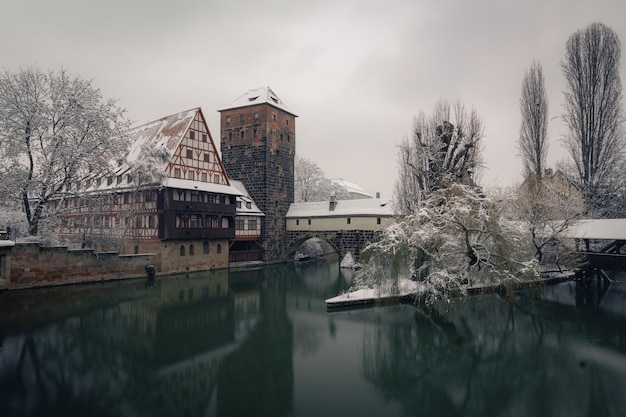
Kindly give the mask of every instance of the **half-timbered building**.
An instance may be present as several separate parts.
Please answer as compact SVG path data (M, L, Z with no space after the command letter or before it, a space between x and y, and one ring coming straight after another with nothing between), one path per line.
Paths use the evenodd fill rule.
M114 250L124 254L160 252L163 270L174 271L228 267L230 242L236 238L237 200L246 196L230 183L201 109L196 108L159 119L135 128L128 133L130 148L126 160L113 162L110 176L94 178L83 184L73 184L68 187L68 197L61 201L63 212L60 237L101 251Z

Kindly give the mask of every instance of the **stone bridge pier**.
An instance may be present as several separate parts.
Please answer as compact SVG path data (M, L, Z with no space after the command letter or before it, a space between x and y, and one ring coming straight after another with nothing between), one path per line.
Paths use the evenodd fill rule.
M287 259L293 259L296 252L301 245L307 240L313 238L319 238L328 243L338 255L340 262L347 253L351 253L355 261L359 261L361 251L370 243L374 241L375 237L375 232L370 230L341 230L339 231L287 231L286 236L288 252L287 253Z

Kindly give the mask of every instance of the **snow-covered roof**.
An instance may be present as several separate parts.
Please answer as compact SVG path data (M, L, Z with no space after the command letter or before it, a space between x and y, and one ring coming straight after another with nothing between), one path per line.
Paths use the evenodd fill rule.
M160 148L165 148L172 154L174 153L191 124L200 108L195 108L168 116L162 118L131 129L128 133L128 140L132 143L126 158L130 162L134 161L141 156L143 145L147 145L148 149Z
M263 104L269 104L290 114L297 117L285 104L271 89L269 86L259 88L250 90L249 90L234 101L228 106L219 110L221 111L256 105Z
M162 184L164 187L171 188L202 191L215 193L219 193L239 196L243 194L241 191L231 185L219 184L208 182L201 182L201 181L167 177L163 180Z
M580 220L568 227L564 234L566 237L582 239L615 240L626 240L626 219L583 219L585 220Z
M330 201L316 202L292 203L286 215L287 218L320 217L366 216L389 217L394 215L391 202L374 198L370 199L337 200L334 208L332 211Z
M237 207L236 214L239 215L243 215L266 216L258 207L250 196L245 186L241 181L233 180L231 178L230 182L233 187L237 189L241 194L237 196L237 200L242 202L241 207ZM248 208L246 203L250 203L250 208Z
M332 178L331 181L336 184L346 189L349 193L353 194L357 194L366 197L373 198L373 196L365 191L363 188L356 184L347 180L340 178Z

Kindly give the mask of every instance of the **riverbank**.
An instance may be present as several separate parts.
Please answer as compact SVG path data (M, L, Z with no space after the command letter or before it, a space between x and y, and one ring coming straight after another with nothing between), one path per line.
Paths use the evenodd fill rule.
M387 291L379 289L367 288L345 293L325 300L328 311L345 309L369 307L409 302L413 303L419 296L423 296L427 292L427 288L423 283L406 279L399 279L396 291ZM567 271L563 272L555 272L547 273L539 279L535 280L515 282L510 282L494 285L488 285L468 286L465 290L468 295L473 295L487 293L501 293L509 291L517 291L540 286L551 285L575 279L576 275L575 271Z

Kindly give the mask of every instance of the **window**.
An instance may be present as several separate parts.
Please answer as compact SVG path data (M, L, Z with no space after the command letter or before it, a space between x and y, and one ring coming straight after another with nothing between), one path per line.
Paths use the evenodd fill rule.
M193 180L195 179L195 175L194 171L189 171L188 174L188 178L189 180Z
M209 254L209 242L205 240L203 243L203 254L205 255Z
M226 123L229 124L230 124L231 120L231 118L232 117L228 116L226 118Z
M254 119L258 119L259 117L259 113L257 112L258 113L254 113Z
M189 159L193 159L193 151L194 150L188 149L186 151L186 157Z
M135 227L137 228L141 228L143 227L142 222L142 218L141 216L137 216L135 222Z
M175 168L174 171L174 177L177 178L181 178L181 172L180 168Z
M351 219L349 216L347 219L347 224L351 224Z
M96 186L100 186L101 184L101 178L97 178L96 181Z
M189 256L194 256L194 245L192 244L190 244L189 249ZM190 299L192 295L191 289L190 292Z
M111 177L107 177L107 185L111 185L113 181L113 178Z
M240 115L240 122L243 123L245 122L245 115Z
M194 131L190 131L189 134L190 139L195 139L195 133Z
M207 173L203 172L201 175L201 181L203 182L207 182Z
M219 184L220 182L220 176L218 175L214 175L214 182L215 184Z
M236 203L236 207L239 208L243 207L242 206L242 202L241 201L237 201Z
M202 134L202 142L207 142L207 134Z
M257 228L257 220L255 219L249 219L248 222L248 230L256 230Z
M290 125L289 124L289 120L287 118L285 121L286 126Z
M122 182L122 175L118 175L116 179L117 184L121 184Z
M148 217L148 227L152 229L156 227L156 225L155 216L152 216L152 215Z
M272 114L272 120L275 121L276 119L276 114Z
M245 224L244 219L236 218L235 223L235 229L238 230L244 230L244 226Z
M257 130L255 127L253 130L253 137L256 138L257 136Z
M131 202L131 194L129 193L124 193L123 196L123 201L126 205L127 204Z
M155 193L151 191L149 191L144 194L145 198L144 196L146 202L150 202L155 201Z
M299 219L296 219L296 225L299 225Z
M381 223L381 218L377 218L377 224L380 225Z
M185 256L185 247L186 246L182 245L180 247L180 256Z
M311 219L308 219L308 225L311 225Z
M133 181L133 179L131 175L129 173L127 176L127 183L132 183Z
M222 248L221 244L218 243L217 246L217 250L216 250L218 254L222 252Z
M203 158L204 158L204 162L210 162L210 154L208 153L204 153Z
M252 206L251 202L246 202L246 207L247 209L251 209L252 207Z
M139 247L140 246L136 245L134 247L134 254L138 254L139 252Z

